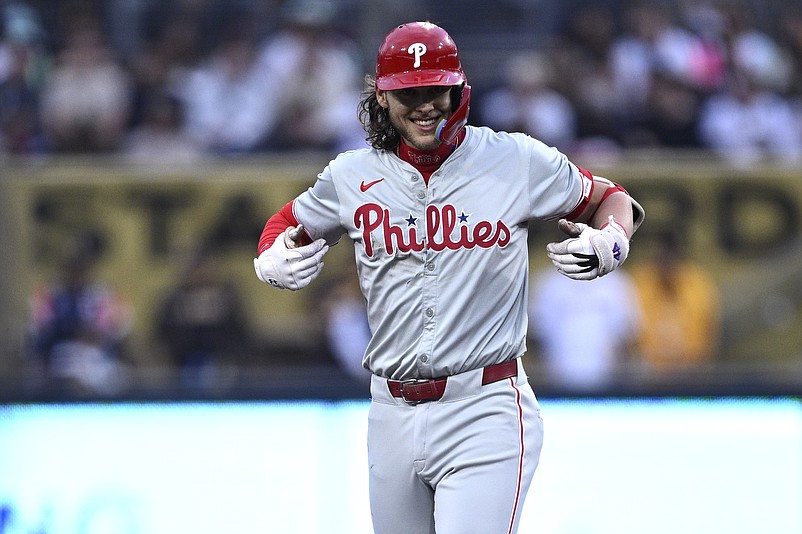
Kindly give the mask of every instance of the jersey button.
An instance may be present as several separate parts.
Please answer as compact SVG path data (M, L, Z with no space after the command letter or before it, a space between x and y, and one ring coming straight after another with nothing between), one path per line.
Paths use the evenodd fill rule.
M435 265L434 262L428 262L426 265L426 269L429 271L433 271L435 269Z
M427 308L425 312L426 316L430 318L434 316L434 310L431 308Z
M426 354L422 354L419 359L423 363L424 363L428 362L429 358L430 357Z
M413 182L417 182L419 180L419 176L415 174L411 175L411 181Z

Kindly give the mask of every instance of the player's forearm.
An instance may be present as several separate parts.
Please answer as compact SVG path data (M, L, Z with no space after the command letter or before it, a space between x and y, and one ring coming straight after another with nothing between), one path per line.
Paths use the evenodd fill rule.
M261 234L258 245L257 256L269 248L273 243L277 237L289 227L294 227L299 224L292 211L292 201L284 206L281 210L269 218ZM301 238L300 245L305 245L311 243L311 239L305 234Z
M590 220L589 223L593 228L600 228L608 223L609 217L612 214L617 223L623 228L629 237L632 236L634 226L633 219L633 212L632 203L628 194L622 191L615 191L607 196L601 201Z

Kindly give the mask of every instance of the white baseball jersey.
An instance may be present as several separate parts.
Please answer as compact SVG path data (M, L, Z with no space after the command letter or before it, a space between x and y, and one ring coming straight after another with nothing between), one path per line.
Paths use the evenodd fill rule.
M523 354L526 348L528 267L527 224L530 219L552 220L572 212L591 191L591 182L563 154L524 134L497 133L489 129L468 126L464 140L431 177L427 186L420 172L391 152L367 148L339 154L322 172L313 186L294 201L294 214L311 236L334 244L346 232L354 242L357 268L373 337L365 354L365 364L374 374L398 380L447 376L509 360Z

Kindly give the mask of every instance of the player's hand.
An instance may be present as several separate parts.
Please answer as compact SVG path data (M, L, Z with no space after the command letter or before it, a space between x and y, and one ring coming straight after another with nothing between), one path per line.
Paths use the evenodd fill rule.
M323 267L322 258L329 248L323 239L319 239L308 245L300 246L302 227L288 227L287 231L281 233L276 239L272 246L260 254L258 258L254 259L254 266L257 276L261 281L281 289L299 290L305 287L319 275ZM290 232L294 234L295 239L289 237Z
M599 230L582 223L576 223L561 219L558 224L559 229L567 234L570 238L558 243L551 243L547 245L547 253L559 272L571 278L579 280L590 280L608 274L624 262L629 252L629 240L623 228L610 216L607 223Z

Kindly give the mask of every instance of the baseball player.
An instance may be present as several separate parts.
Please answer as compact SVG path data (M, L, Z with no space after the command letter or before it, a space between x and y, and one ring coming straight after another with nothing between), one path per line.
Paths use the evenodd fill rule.
M357 269L372 334L363 362L372 373L368 434L369 490L373 525L377 534L483 534L516 532L524 499L539 460L544 430L539 407L520 360L525 351L528 267L527 232L528 222L558 220L568 239L547 245L547 253L561 274L584 281L610 273L627 259L630 237L643 220L643 210L621 187L574 165L561 153L528 136L466 125L471 93L454 42L443 29L431 23L417 22L400 25L388 34L378 50L375 77L369 77L359 112L372 147L339 154L318 176L315 184L268 219L260 239L254 268L259 279L277 288L301 290L321 273L324 253L346 233L354 242Z

